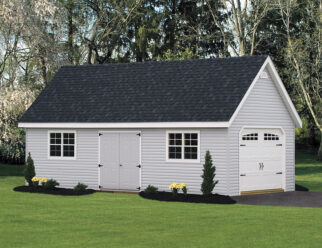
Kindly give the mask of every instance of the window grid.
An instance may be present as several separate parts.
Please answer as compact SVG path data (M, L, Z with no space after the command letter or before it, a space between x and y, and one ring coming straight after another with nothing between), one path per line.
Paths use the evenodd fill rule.
M279 140L279 136L275 134L268 133L264 133L264 140Z
M185 133L178 133L172 132L174 133L168 133L168 159L181 160L197 160L198 158L198 133L189 132Z
M75 157L75 133L67 132L51 132L50 134L50 138L49 151L50 157L62 157L71 158Z
M249 133L251 134L246 134L242 136L242 140L258 140L258 133Z

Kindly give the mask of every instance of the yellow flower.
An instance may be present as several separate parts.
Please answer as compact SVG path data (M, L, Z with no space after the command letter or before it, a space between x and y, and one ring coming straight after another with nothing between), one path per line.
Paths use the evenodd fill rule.
M39 183L43 183L47 182L47 179L45 178L39 178Z
M35 177L33 177L32 180L34 182L39 181L39 178Z
M179 184L176 182L172 183L169 187L169 189L178 189L179 188Z
M188 186L184 183L181 183L179 186L180 189L186 188Z

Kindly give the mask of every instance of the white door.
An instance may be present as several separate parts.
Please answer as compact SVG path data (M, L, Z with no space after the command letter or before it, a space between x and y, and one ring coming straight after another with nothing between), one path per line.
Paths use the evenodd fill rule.
M139 187L140 173L140 137L137 132L126 132L122 133L101 133L100 138L100 181L101 187L105 189L126 190L135 190Z
M282 131L279 129L253 129L247 128L242 130L240 137L239 158L240 186L240 191L268 190L269 189L279 189L283 188L284 168L284 139Z

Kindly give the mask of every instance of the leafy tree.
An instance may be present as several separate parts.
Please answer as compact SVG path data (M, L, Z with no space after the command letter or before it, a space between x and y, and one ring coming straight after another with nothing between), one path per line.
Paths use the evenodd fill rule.
M29 186L32 186L33 185L32 178L36 175L35 172L34 162L32 158L31 157L30 153L29 152L28 156L25 169L24 172L25 178Z
M203 166L203 175L201 176L203 179L203 181L201 185L201 190L204 196L205 195L211 195L214 188L218 182L218 180L214 180L216 173L215 175L216 168L213 164L212 158L210 154L209 150L207 150L205 156L205 162Z

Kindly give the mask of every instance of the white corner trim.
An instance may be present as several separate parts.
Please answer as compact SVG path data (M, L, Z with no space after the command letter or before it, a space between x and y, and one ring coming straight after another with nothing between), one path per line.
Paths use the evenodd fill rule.
M297 129L302 127L302 122L284 86L280 78L270 57L268 57L263 64L261 68L254 79L252 83L248 89L242 100L239 104L237 108L231 118L229 122L229 126L232 124L246 100L250 94L256 83L262 74L266 66L271 74L273 81L274 82L290 113Z
M17 127L26 128L83 128L226 128L229 126L229 122L152 122L148 122L116 123L81 123L77 122L73 123L35 123L37 122L32 123L20 122Z

